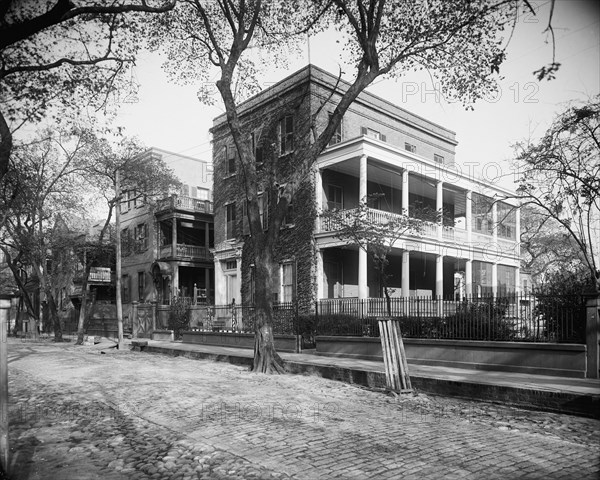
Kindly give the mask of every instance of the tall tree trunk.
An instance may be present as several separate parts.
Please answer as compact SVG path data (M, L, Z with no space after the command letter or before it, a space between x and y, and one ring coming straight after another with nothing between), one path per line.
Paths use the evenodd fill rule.
M82 280L81 293L81 298L78 322L77 334L77 338L76 345L82 345L84 340L85 332L85 320L87 312L87 291L88 281L91 269L91 262L87 262L87 252L88 251L84 250L84 271Z
M115 205L116 250L115 284L116 292L116 307L118 330L118 349L124 349L123 332L123 317L121 275L122 258L121 257L121 230L120 223L121 203L119 199ZM118 169L116 172L115 191L116 197L118 200L121 194L120 179L120 173Z
M58 313L57 306L54 293L51 290L46 293L48 304L48 309L52 326L54 331L54 342L63 342L62 331L60 320Z
M256 263L255 274L255 297L257 302L255 306L256 311L255 324L255 341L254 352L253 371L268 374L285 372L282 359L277 353L275 349L273 331L273 309L271 297L273 290L273 278L274 264L271 253L269 248L257 248L255 254Z

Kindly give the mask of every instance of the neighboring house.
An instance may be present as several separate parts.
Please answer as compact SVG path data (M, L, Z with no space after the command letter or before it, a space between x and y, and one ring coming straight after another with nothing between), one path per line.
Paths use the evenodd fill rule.
M159 156L171 168L182 183L180 191L151 203L133 199L133 195L126 195L121 207L122 269L122 301L126 313L134 300L143 304L155 301L161 304L169 304L174 296L193 298L195 288L198 301L212 302L214 295L214 276L213 257L209 250L214 242L212 203L212 164L197 159L155 148L151 148L142 155Z
M382 287L366 253L336 238L334 226L320 217L320 213L328 209L353 210L366 195L374 193L382 195L372 207L372 214L383 221L393 215L414 214L416 208L427 206L444 213L439 223L428 223L420 236L406 235L396 242L389 258L390 285L396 296L422 296L455 299L470 295L501 294L519 291L519 209L509 203L493 201L513 194L491 182L475 178L472 171L462 171L455 163L455 133L364 91L346 113L340 127L320 156L309 179L298 189L275 252L279 265L273 299L281 302L298 300L301 310L311 309L315 300L353 297L361 299L382 296ZM297 136L298 125L317 112L317 128L323 128L340 95L349 84L314 66L307 66L240 105L240 119L254 130L253 140L259 176L263 170L259 166L267 159L277 158L279 184L285 184L288 154L298 142L308 141ZM237 156L224 114L213 122L215 185L215 266L216 304L249 303L253 301L251 239L248 234L244 196L236 180L239 170ZM263 221L267 223L270 204L266 194L261 199ZM274 117L276 127L270 129L263 121Z

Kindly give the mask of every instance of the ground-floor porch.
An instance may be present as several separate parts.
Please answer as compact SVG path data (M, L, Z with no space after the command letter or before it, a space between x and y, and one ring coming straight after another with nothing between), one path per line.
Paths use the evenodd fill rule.
M193 303L214 303L215 294L214 283L214 269L212 264L208 265L186 265L179 261L167 262L160 262L153 263L151 272L156 295L156 301L160 304L166 305L170 304L173 297L183 297L190 300ZM139 302L145 301L141 296Z
M510 261L503 263L501 258L475 260L441 253L394 248L387 257L388 263L385 272L388 290L391 297L426 297L447 300L459 300L474 296L503 295L518 293L520 269ZM384 283L372 260L364 250L353 247L343 247L336 246L318 249L317 254L317 298L322 299L345 298L379 298L385 296Z

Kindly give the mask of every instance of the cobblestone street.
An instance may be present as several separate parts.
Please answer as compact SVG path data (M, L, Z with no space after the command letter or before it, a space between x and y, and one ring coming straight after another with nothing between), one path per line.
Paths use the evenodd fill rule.
M240 366L137 352L102 352L99 347L76 347L71 344L13 342L9 345L10 437L13 479L253 479L329 479L404 478L425 479L600 478L600 421L571 416L536 412L477 402L468 402L420 394L396 399L382 393L310 376L269 376L252 374Z

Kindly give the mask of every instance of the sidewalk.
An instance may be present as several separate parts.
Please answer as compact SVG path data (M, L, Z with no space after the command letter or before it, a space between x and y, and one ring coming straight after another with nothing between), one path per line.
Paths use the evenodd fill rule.
M600 418L600 380L524 374L520 373L464 369L435 366L408 364L413 389L431 394L494 402L526 408ZM308 374L373 388L385 388L384 366L382 362L354 359L321 356L310 354L280 353L288 372L298 374ZM225 362L248 366L252 365L253 351L249 349L147 340L149 345L142 350L148 352Z

